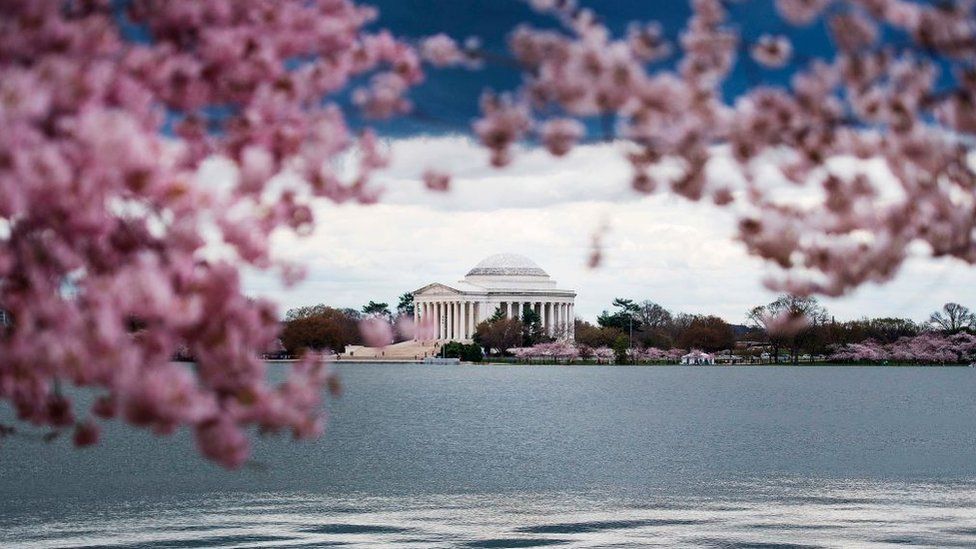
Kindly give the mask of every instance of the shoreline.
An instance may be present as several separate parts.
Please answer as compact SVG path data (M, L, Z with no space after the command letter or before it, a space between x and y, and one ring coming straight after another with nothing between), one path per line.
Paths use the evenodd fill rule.
M798 364L784 363L767 363L707 364L698 365L688 364L624 364L539 362L527 363L486 361L482 362L462 362L456 366L525 366L582 367L662 368L681 367L711 368L748 367L787 367L792 368L815 367L839 367L904 368L916 367L923 368L941 367L950 368L971 368L966 364L908 364L904 363L884 364L856 363L802 363ZM334 365L347 363L356 364L425 364L422 360L390 359L342 359L328 361ZM269 359L264 361L268 364L297 362L297 359ZM428 364L432 366L441 366L437 364Z

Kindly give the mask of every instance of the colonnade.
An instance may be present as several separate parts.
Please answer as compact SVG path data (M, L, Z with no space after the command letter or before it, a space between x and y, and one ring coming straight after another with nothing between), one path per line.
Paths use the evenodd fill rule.
M572 338L574 329L574 306L572 302L549 301L479 301L467 299L420 300L414 306L414 321L418 323L432 320L435 327L435 340L471 340L478 324L494 315L496 310L501 309L507 318L522 318L525 311L531 309L539 316L543 328L548 335L559 338Z

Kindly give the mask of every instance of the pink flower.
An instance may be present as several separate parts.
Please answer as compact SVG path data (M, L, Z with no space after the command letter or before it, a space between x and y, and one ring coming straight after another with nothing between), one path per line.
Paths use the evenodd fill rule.
M228 418L222 416L217 419L205 422L197 426L195 430L196 443L202 454L228 468L237 469L245 463L250 454L250 446L247 438L239 427Z
M783 18L795 25L805 25L809 24L820 15L821 11L829 4L831 0L776 0L776 7Z
M877 40L878 30L876 24L870 19L865 16L854 13L845 13L834 16L830 19L831 33L839 48L846 51L854 51L871 46Z
M762 35L758 40L751 50L751 55L756 62L770 68L779 68L785 66L790 60L792 53L792 45L788 38L784 36L780 36Z
M390 72L374 75L368 88L359 88L354 92L352 97L354 104L361 108L366 115L373 118L387 118L408 112L412 105L404 96L408 88L408 82L398 74Z
M585 129L581 123L572 119L556 119L545 122L542 126L540 132L541 138L548 151L555 156L562 156L569 152L584 134Z
M453 65L462 61L464 57L456 42L445 34L441 33L431 37L425 38L421 43L419 49L422 58L436 67L443 67Z
M481 104L483 117L474 123L473 128L483 144L492 151L492 164L498 167L505 166L511 161L509 149L513 143L522 138L531 125L527 107L523 104L514 102L510 97L504 96L500 98L492 94L486 94L482 97Z
M810 324L810 320L806 315L798 314L791 314L788 310L774 316L768 317L764 322L769 334L779 336L792 336L807 328Z
M400 333L405 337L411 337L423 341L427 341L435 339L437 332L437 326L435 320L431 318L421 318L420 321L412 326L412 334L408 335L406 330Z
M74 446L83 447L93 445L97 443L99 439L99 429L98 425L91 421L86 421L77 425L73 437Z
M426 187L430 190L438 192L445 192L449 190L451 178L450 174L434 170L429 169L424 171L422 178Z
M667 57L671 52L671 47L665 38L660 24L652 23L647 25L631 24L628 28L628 44L633 55L642 62L653 62Z
M54 426L61 427L69 425L75 420L71 408L71 403L66 397L59 395L51 395L48 399L46 408L47 422Z
M389 322L382 318L374 316L363 319L359 324L360 332L367 346L374 347L384 347L392 343L393 337L393 330Z

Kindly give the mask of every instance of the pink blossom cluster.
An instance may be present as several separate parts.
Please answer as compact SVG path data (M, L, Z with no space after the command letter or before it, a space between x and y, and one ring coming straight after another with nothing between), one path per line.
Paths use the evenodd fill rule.
M706 199L735 208L741 219L737 233L749 252L769 261L775 268L768 285L800 295L816 293L838 296L866 282L890 280L919 242L936 257L951 256L976 264L976 178L971 153L976 131L976 15L972 1L928 3L905 0L776 0L776 9L787 24L806 26L823 19L836 49L828 55L799 51L782 35L766 34L744 48L761 67L777 68L789 65L792 75L788 86L758 84L728 101L722 87L738 59L743 40L720 0L692 0L692 14L674 48L668 48L658 25L636 26L619 38L593 12L570 1L533 2L533 6L563 23L560 30L517 27L511 35L510 50L524 69L523 85L503 103L487 101L475 129L499 166L511 160L511 146L521 137L537 135L552 153L563 156L582 136L565 121L571 118L599 118L610 136L619 139L633 168L633 188L641 193L665 189L692 200ZM802 189L810 200L784 202L781 191ZM736 176L719 178L713 174L731 160ZM675 68L657 62L674 50L678 56ZM873 168L850 168L852 160ZM535 118L550 118L537 130Z
M367 185L370 173L387 162L376 138L368 131L354 135L332 97L356 77L371 78L353 97L367 114L383 117L409 109L404 93L423 78L417 51L383 31L364 31L377 12L347 0L212 0L188 2L136 0L131 3L11 0L0 19L0 281L0 305L14 320L0 337L0 398L11 402L23 422L60 429L76 426L75 442L83 446L99 440L95 418L117 418L164 435L184 426L193 429L201 453L227 467L239 467L249 456L248 428L309 438L322 432L321 390L336 386L325 365L310 355L293 367L286 382L271 386L259 355L274 343L279 319L271 302L246 298L241 288L240 266L279 270L289 282L299 271L270 259L268 237L278 228L307 233L315 223L309 201L314 197L372 203L378 193ZM196 179L202 160L222 156L237 165L238 175L230 186ZM65 383L88 387L101 394L92 410L77 410L60 388ZM350 179L342 178L330 160L355 148L359 162ZM453 58L450 44L438 38L425 44L426 55L440 64ZM299 188L279 190L268 181L284 170L306 182ZM148 40L126 40L117 18L146 31ZM193 367L169 362L179 350L195 359Z
M684 355L684 350L680 349L675 349L665 350L654 347L638 347L633 349L628 349L628 357L632 360L637 362L644 361L651 361L672 360ZM681 353L676 356L675 358L676 353Z
M574 343L566 341L556 341L554 342L541 343L528 347L521 347L512 350L514 355L520 359L544 359L573 360L581 356L580 350Z
M613 349L605 346L601 346L593 349L592 352L592 356L599 361L611 361L615 359L616 355Z
M976 335L964 332L951 335L930 331L911 337L904 337L886 345L873 340L844 345L834 351L830 356L830 360L845 361L891 362L926 364L941 364L970 363L976 360Z

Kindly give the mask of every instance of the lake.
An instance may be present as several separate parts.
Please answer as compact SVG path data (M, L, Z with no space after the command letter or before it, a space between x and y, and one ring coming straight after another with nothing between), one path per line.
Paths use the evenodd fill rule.
M976 547L976 369L930 367L747 367L456 366L339 364L346 395L331 404L329 430L320 441L295 443L286 438L258 440L253 464L238 472L227 472L197 457L188 433L160 438L109 422L98 447L75 451L67 441L5 440L0 447L0 541L1 547L373 547L628 547L635 546L748 548L909 546ZM10 409L3 405L0 420L9 420Z

